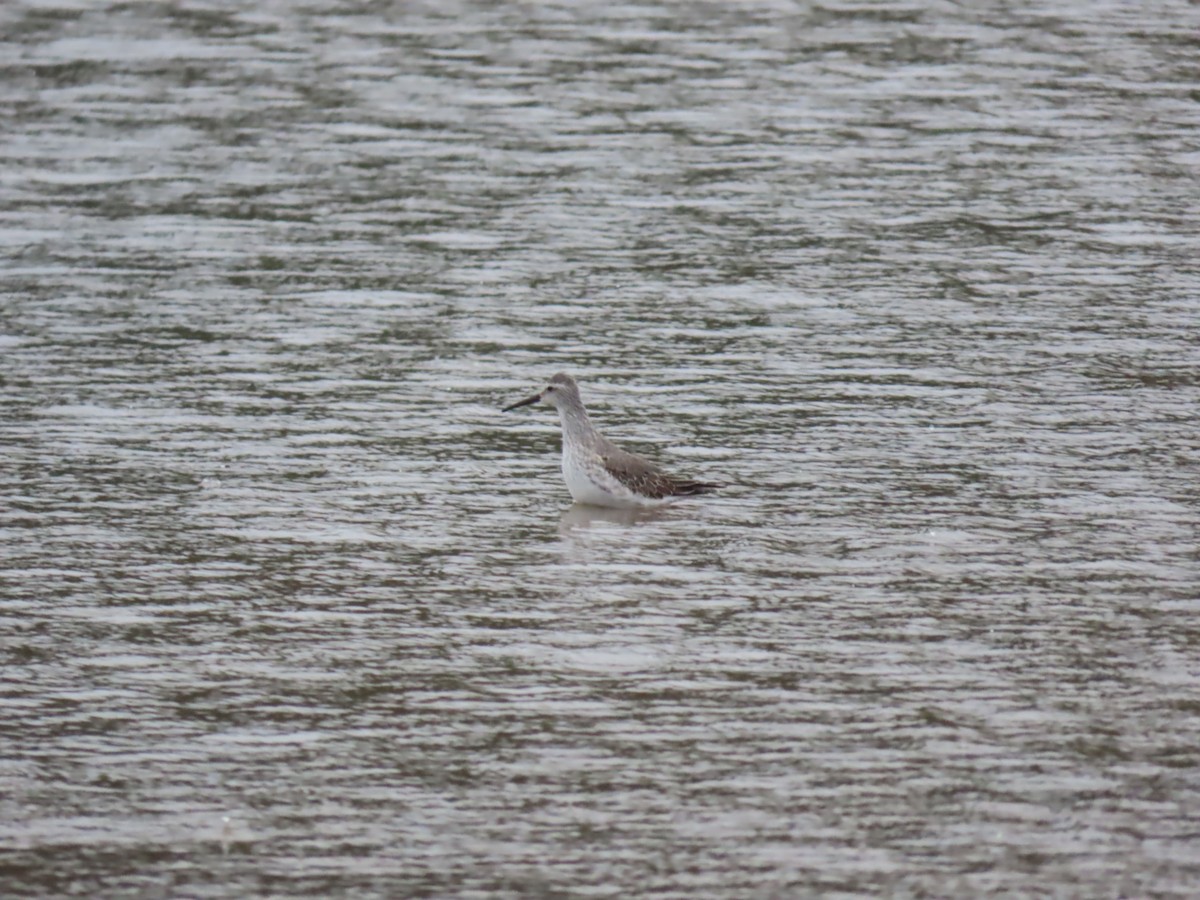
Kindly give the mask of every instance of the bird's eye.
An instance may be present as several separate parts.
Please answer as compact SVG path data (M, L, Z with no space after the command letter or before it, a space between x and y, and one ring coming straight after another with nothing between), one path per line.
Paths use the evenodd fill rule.
M554 385L548 385L547 388L548 391L552 391L556 390L556 386Z

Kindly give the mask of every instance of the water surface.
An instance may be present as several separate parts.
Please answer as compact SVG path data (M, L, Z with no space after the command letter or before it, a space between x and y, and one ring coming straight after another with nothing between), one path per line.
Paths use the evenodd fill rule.
M1191 4L789 5L680 4L124 5L10 3L1 8L0 383L5 464L0 470L0 874L7 894L51 896L995 896L1188 897L1197 893L1200 464L1195 55L1200 13ZM731 481L723 495L636 517L571 507L557 469L557 423L548 408L498 413L560 369L573 373L606 434L682 473Z

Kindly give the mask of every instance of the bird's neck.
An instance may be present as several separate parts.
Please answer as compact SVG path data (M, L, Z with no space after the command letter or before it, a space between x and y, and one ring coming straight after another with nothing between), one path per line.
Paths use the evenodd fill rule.
M559 408L559 412L563 431L564 442L577 443L583 443L589 441L596 433L585 409L581 407L565 406Z

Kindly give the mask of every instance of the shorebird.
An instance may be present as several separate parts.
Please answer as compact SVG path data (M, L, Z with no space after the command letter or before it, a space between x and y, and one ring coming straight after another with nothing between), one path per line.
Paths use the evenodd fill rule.
M539 393L503 408L504 412L541 402L551 405L559 411L562 427L562 473L569 491L576 502L603 507L628 508L656 506L678 497L710 493L723 485L674 477L640 456L620 449L600 434L591 423L576 383L567 373L557 373Z

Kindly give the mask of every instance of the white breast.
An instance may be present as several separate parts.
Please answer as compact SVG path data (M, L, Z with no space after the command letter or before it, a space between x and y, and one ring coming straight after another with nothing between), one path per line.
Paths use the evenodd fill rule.
M598 460L584 460L564 449L562 461L562 469L564 480L574 500L579 503L614 508L632 508L659 505L662 501L643 497L631 491L605 471Z

